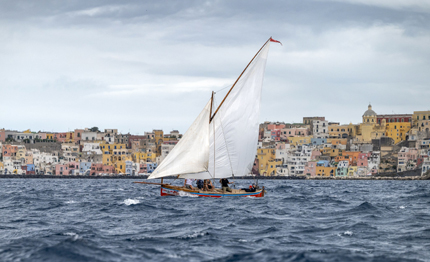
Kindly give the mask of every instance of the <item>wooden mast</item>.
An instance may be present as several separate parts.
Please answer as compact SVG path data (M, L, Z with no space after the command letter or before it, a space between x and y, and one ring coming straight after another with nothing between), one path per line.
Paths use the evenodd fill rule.
M215 124L213 124L213 136L214 146L213 144L214 152L214 165L213 182L213 189L215 186L215 172L216 168L215 167L216 161L215 154L216 150L215 145ZM211 123L212 119L212 111L214 95L214 91L212 91L211 104L209 119L209 124Z
M217 113L220 108L230 93L243 74L244 73L255 58L260 52L265 45L270 41L271 37L263 44L263 45L258 51L245 68L236 80L224 98L218 107L215 112L210 118L210 123L214 117ZM212 107L211 110L212 112Z

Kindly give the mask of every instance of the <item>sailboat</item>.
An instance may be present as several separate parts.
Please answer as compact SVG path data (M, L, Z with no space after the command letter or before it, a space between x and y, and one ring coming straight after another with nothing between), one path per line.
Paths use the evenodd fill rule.
M147 179L161 178L161 183L141 182L137 183L161 185L161 196L189 194L202 197L225 197L229 196L252 197L263 197L265 193L265 188L258 188L253 192L232 188L232 192L224 192L220 189L214 189L210 192L197 189L189 189L162 182L164 177L174 177L186 179L208 179L212 180L225 178L246 176L251 174L254 163L258 142L260 105L264 73L269 49L271 42L281 43L270 37L258 51L231 87L220 104L216 106L214 100L214 92L204 108L177 144L161 163Z

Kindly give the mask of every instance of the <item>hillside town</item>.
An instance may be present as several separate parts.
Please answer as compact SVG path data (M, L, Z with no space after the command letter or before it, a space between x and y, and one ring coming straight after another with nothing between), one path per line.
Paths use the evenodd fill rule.
M430 111L415 111L411 114L377 114L370 104L362 116L362 122L358 124L343 124L326 120L325 117L303 117L302 123L267 122L260 125L258 147L252 173L259 176L320 177L359 177L372 176L388 173L397 173L414 172L422 175L430 170ZM161 130L153 130L142 135L122 134L116 129L100 130L96 127L64 132L35 132L30 130L20 131L0 129L0 174L21 175L90 176L137 175L146 175L152 173L183 136L176 130L165 133Z

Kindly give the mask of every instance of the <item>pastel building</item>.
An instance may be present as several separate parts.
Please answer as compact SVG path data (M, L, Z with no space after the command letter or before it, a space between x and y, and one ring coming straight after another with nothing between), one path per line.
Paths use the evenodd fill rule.
M400 172L415 169L416 167L418 155L418 151L416 148L412 148L402 147L398 154L398 160L397 171Z
M79 165L79 173L82 175L89 175L90 173L89 171L91 168L92 163L90 162L80 162Z
M343 177L348 175L348 173L349 161L340 161L337 166L336 171L336 176Z
M312 125L312 133L314 138L328 138L329 136L329 132L328 121L324 120L313 120Z
M430 171L430 159L426 159L423 163L422 167L422 171L421 175L423 175Z
M317 175L316 174L317 161L313 160L308 162L307 162L305 166L305 169L304 174L307 176L313 177Z
M287 158L287 164L289 171L289 175L301 175L305 173L305 165L310 161L312 149L310 146L304 145L302 146L298 146L294 149L290 150L290 151Z
M329 167L321 166L317 166L316 169L316 176L327 177L334 177L336 174L336 167Z
M101 163L92 163L91 166L90 171L90 175L93 176L98 175L103 173L103 164Z
M69 175L69 168L68 164L57 164L55 167L55 175Z

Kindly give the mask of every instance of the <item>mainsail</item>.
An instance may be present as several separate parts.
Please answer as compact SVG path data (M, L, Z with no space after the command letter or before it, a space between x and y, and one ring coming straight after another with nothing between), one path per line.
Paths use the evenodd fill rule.
M260 104L264 73L271 39L269 39L259 51L237 80L217 109L211 108L211 100L178 144L149 178L155 178L178 174L180 178L194 178L201 179L222 178L236 176L244 176L250 174L254 163L258 140ZM203 130L198 131L202 138L207 137L207 143L201 142L195 143L196 136L189 132L197 133L197 121ZM190 156L197 158L197 154L201 154L197 161L189 159ZM193 161L197 162L195 167L191 166ZM206 166L202 164L205 158ZM209 111L213 112L211 117Z

